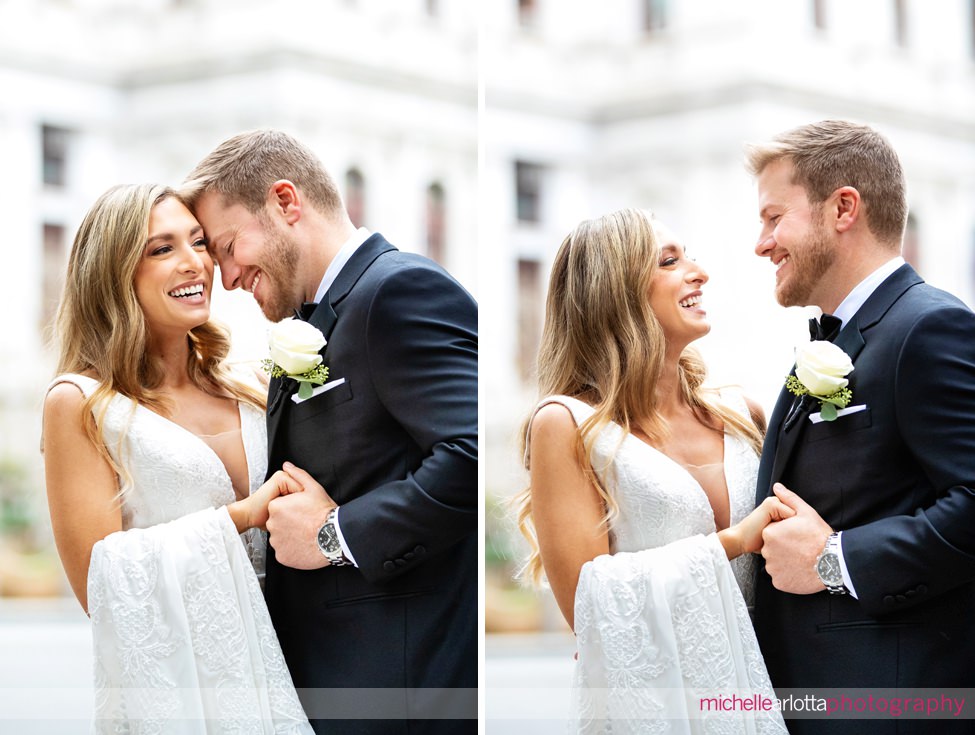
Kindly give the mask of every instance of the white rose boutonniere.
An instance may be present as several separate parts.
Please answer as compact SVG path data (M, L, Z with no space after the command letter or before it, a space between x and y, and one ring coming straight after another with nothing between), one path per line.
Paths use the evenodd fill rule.
M798 396L809 395L820 402L822 420L831 422L837 418L837 408L845 408L852 399L852 393L847 387L849 383L847 377L854 369L851 359L845 352L834 344L824 340L817 340L801 346L796 350L796 374L787 378L786 387L792 393Z
M263 360L264 369L273 377L286 377L299 382L298 397L305 399L311 397L314 385L322 385L328 378L328 368L321 364L323 359L319 352L327 343L320 330L306 322L297 319L283 321L272 326L269 332L270 359Z

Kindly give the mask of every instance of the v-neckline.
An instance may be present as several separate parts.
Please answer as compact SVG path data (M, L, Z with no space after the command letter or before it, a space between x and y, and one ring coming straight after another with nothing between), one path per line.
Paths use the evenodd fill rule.
M701 483L688 469L668 455L631 432L627 432L625 441L631 438L675 467L694 484L699 491L711 513L713 525L717 531L717 524L714 510L707 492ZM733 524L733 508L731 502L731 491L727 473L727 465L729 433L722 431L722 474L725 484L725 493L728 505L729 527ZM611 421L620 431L624 430L617 422Z
M201 437L177 422L126 396L137 408L145 410L149 414L164 422L173 426L192 438L208 452L216 461L229 483L231 491L235 499L237 498L236 490L233 485L233 481L225 464L218 453ZM236 403L240 430L240 439L242 446L247 473L246 493L245 497L250 496L251 484L251 458L248 453L247 443L244 439L244 417L242 404L238 399Z

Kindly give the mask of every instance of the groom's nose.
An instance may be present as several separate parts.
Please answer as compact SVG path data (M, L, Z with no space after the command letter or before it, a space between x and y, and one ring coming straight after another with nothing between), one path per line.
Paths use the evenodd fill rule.
M755 253L760 257L768 257L776 245L776 242L772 234L770 234L758 242L755 247Z
M242 269L238 266L229 258L224 258L219 264L220 276L224 289L230 291L241 287L242 273Z

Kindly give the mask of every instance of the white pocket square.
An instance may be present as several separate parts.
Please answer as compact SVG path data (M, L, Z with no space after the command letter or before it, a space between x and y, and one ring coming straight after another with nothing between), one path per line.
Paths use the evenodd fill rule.
M868 408L866 404L861 404L837 410L836 418L838 419L844 416L864 411ZM817 424L823 422L824 420L821 415L821 412L817 412L810 415L809 419L812 423Z
M315 397L345 383L345 377L330 381L329 381L313 389L312 395L307 398L299 398L298 394L296 393L291 396L291 400L297 404L298 404Z

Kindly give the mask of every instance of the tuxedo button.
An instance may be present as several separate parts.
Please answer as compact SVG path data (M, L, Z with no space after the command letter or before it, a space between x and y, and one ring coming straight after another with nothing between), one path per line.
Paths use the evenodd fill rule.
M907 601L907 596L906 598L904 594L899 594L895 596L898 603L902 603Z
M414 550L413 553L418 556L425 554L425 547L421 545L417 545Z
M414 552L407 552L404 554L404 558L408 561L412 561L415 557L415 556Z
M395 558L395 564L400 567L404 567L408 565L406 560L401 558L397 558L396 560Z
M886 605L890 606L894 604L894 599L892 596L888 595L883 598L883 603Z
M923 595L927 594L928 590L927 586L923 584L919 585L918 585L916 589L919 594Z
M908 599L914 598L917 594L917 590L908 590L904 593Z
M383 566L384 570L388 572L392 572L396 570L396 565L391 561L386 561Z

